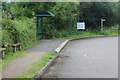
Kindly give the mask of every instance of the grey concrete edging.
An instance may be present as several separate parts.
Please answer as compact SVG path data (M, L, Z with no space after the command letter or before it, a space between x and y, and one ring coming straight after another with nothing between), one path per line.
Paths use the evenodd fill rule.
M57 52L57 55L51 60L47 63L45 67L44 67L39 71L37 75L34 76L33 80L35 80L35 78L40 78L41 76L46 70L56 59L61 51L69 41L70 40L65 40L60 46L55 49L55 52Z
M93 38L106 37L116 37L117 35L112 36L106 35L101 35L99 36L91 36L81 37L69 39L65 40L59 47L55 49L55 52L57 52L57 55L51 60L47 63L45 67L44 67L39 71L37 75L34 76L33 80L36 80L36 78L40 78L42 75L47 69L57 58L61 51L66 45L69 41L79 40L82 39Z
M72 41L82 39L90 38L94 38L105 37L116 37L118 35L102 35L98 36L89 36L83 37L73 38L69 40Z

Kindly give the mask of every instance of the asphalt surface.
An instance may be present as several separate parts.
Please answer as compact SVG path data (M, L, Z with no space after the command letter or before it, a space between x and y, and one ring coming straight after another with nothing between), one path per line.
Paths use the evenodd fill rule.
M31 64L38 61L42 55L43 56L45 53L53 51L65 40L41 40L41 43L36 46L32 48L31 48L27 50L31 52L27 54L26 54L23 56L13 60L9 61L9 63L7 63L7 65L3 68L2 73L2 77L5 78L14 78L19 75L25 72L31 68Z
M62 53L57 59L47 70L42 76L42 78L118 78L118 38L116 37L109 37L105 38L96 38L84 39L80 40L72 41L69 43L67 45L61 53Z
M53 51L63 42L65 41L63 40L56 40L53 39L49 40L42 40L39 42L41 43L32 48L28 49L28 51L37 52L49 52Z

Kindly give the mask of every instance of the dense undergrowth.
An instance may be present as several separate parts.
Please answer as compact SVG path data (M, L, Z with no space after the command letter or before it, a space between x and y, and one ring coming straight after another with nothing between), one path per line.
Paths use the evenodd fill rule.
M36 40L36 35L35 24L34 19L30 19L26 18L27 19L23 18L25 19L17 20L3 19L2 22L2 32L1 30L2 34L2 44L1 44L2 46L8 43L12 44L21 43L22 43L22 49L25 49L30 47L36 44L37 43L39 42ZM7 52L6 50L7 53L10 52L8 53L12 52L12 48L13 47L9 46L7 48Z
M72 31L69 31L70 30L56 31L56 32L53 31L53 34L52 34L53 35L51 38L53 38L53 39L69 39L69 38L84 37L84 36L97 36L97 35L119 35L119 33L118 32L120 32L120 30L117 29L119 25L113 26L109 28L104 28L103 31L91 31L91 30L77 30L77 29L73 29ZM55 36L54 35L55 35Z

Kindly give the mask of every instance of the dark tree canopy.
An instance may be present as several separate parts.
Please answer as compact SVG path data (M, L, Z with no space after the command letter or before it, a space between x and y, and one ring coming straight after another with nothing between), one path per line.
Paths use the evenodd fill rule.
M112 25L118 24L118 3L100 2L79 2L81 3L75 2L66 2L68 3L60 2L23 2L14 2L10 4L4 3L3 4L3 10L7 12L5 13L10 13L12 14L14 18L19 18L24 17L33 18L33 14L34 15L40 11L47 11L52 13L56 15L54 18L51 18L45 19L45 23L49 23L50 24L46 27L54 28L58 30L67 29L71 30L77 27L76 26L77 21L85 21L87 28L87 29L94 30L99 30L100 28L100 22L101 18L105 19L106 20L104 24L105 24L106 27L110 27Z

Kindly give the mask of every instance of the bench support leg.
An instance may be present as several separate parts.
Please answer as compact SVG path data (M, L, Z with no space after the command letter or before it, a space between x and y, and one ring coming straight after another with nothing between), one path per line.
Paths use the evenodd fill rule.
M16 47L17 46L13 47L13 51L15 54L16 50Z
M3 60L5 56L5 52L4 51L0 52L2 53L1 57L2 57Z
M19 51L21 51L21 45L19 45Z

